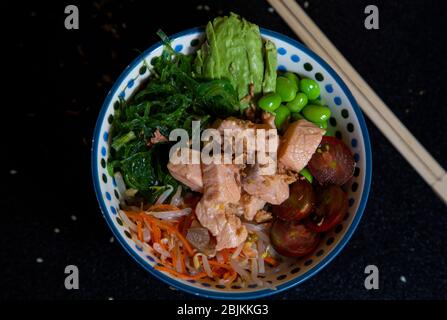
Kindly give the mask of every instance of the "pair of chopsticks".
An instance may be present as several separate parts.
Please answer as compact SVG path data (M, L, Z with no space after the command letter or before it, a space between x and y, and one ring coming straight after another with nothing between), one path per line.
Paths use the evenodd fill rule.
M294 0L267 0L294 32L307 46L327 62L338 74L350 89L362 110L420 175L431 187L446 204L447 202L447 176L446 172L400 121L374 91L358 73L303 10Z

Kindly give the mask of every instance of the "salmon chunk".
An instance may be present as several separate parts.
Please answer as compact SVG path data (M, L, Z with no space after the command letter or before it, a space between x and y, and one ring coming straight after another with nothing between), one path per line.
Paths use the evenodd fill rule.
M171 175L178 181L191 188L191 190L199 192L203 192L203 188L202 171L200 164L185 164L181 163L175 164L173 162L169 162L167 167ZM194 150L190 150L187 152L199 152Z
M267 175L261 175L262 169L259 165L254 165L246 169L246 174L242 181L242 187L248 194L272 204L279 205L289 197L289 184L295 180L285 174Z
M245 219L249 221L253 220L254 216L256 215L259 210L263 209L266 203L264 200L248 194L249 193L245 193L241 196L240 205Z
M205 200L210 202L227 204L228 203L236 203L240 200L241 190L239 169L237 166L230 164L212 164L214 163L208 165L202 164L202 171L204 196Z
M286 169L298 172L302 170L307 164L316 150L321 141L322 138L325 133L325 130L321 129L309 121L302 119L290 124L281 140L278 150L278 164Z
M216 238L216 250L221 250L225 248L234 248L246 240L247 236L247 230L242 224L239 218L233 214L228 212L226 205L207 201L203 196L197 205L195 211L198 219L202 226L208 229Z

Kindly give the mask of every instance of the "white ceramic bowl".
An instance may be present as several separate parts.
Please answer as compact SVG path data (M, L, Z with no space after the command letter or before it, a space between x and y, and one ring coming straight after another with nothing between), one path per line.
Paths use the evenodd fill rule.
M113 178L108 174L105 166L109 152L109 133L114 112L114 105L120 98L127 99L150 74L150 70L144 65L150 65L151 59L161 54L163 48L160 42L145 51L126 68L118 79L109 93L100 111L94 134L92 154L92 172L95 191L104 217L116 237L129 254L142 266L154 276L172 286L193 294L211 298L232 299L245 299L265 297L288 289L304 281L318 272L333 259L345 246L359 223L367 201L370 186L372 166L370 145L367 128L361 112L350 91L335 72L322 59L298 42L281 34L261 28L262 37L274 41L278 50L278 69L289 70L301 75L315 79L321 86L321 100L331 108L332 116L328 130L331 130L351 148L357 162L357 168L353 179L348 184L349 209L343 222L331 231L326 233L319 246L311 256L297 261L281 274L271 275L263 279L272 283L277 289L275 290L260 288L255 285L247 288L222 287L212 281L186 281L178 279L154 269L154 259L131 239L129 229L119 217L118 213L120 195ZM193 28L172 36L172 48L183 53L191 53L197 49L203 38L203 28Z

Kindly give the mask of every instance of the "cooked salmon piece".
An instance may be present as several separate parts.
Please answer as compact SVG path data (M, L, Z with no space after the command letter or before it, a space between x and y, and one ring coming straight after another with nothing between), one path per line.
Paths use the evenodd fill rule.
M225 248L234 248L246 240L247 236L247 230L242 224L239 218L232 213L228 213L226 205L205 200L203 196L197 205L195 211L198 219L202 226L206 227L216 238L216 250L221 250Z
M245 176L242 180L242 187L244 191L253 196L263 200L271 204L279 205L289 197L289 184L295 180L286 174L266 175L262 175L262 168L257 164L247 168L245 172Z
M260 223L264 223L268 221L272 220L272 213L269 212L265 210L259 210L256 214L254 218L254 221L260 224Z
M241 130L246 129L254 129L256 126L253 122L246 120L239 119L234 117L228 117L228 118L221 120L217 120L214 126L221 134L223 134L225 129L233 129L231 130L237 129Z
M241 192L240 176L239 169L236 165L230 164L214 164L212 163L208 165L202 164L202 171L204 199L209 202L226 204L229 203L236 203L240 200Z
M258 211L263 209L266 203L267 202L263 200L254 196L247 194L249 193L244 193L241 197L239 204L242 210L245 219L249 221L253 220L254 216L256 215Z
M190 188L194 191L203 192L203 186L202 171L201 164L187 164L182 163L176 164L170 161L167 166L168 169L171 175L177 180ZM188 152L191 154L195 152L199 152L199 151L188 149Z
M241 217L243 216L246 220L251 221L258 211L264 208L266 201L250 195L247 193L243 192L240 201L236 204L231 204L227 205L227 213L231 213L237 216Z
M325 131L307 120L302 119L290 124L281 140L278 150L278 164L286 169L298 172L304 168L310 160L320 143Z
M241 220L237 217L231 214L227 216L227 222L224 227L224 228L216 237L217 242L216 247L217 251L227 248L234 248L238 246L246 240L248 233L245 226L242 225Z

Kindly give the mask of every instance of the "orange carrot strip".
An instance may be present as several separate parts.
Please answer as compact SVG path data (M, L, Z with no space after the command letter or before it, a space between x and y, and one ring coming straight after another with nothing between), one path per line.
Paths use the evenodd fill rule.
M160 243L161 237L161 231L157 225L149 221L149 223L151 226L151 227L153 234L153 242L155 242Z
M142 217L140 212L128 211L124 211L127 216L131 219L135 221L139 221L142 220Z
M180 210L179 208L173 205L169 204L156 204L149 207L150 208L146 211L169 211Z
M190 244L186 238L182 235L180 231L168 223L149 216L145 216L144 218L149 220L153 222L153 224L158 226L158 227L163 229L167 231L168 233L175 234L178 239L182 242L186 250L191 257L194 253L194 252Z
M228 249L224 249L220 251L222 255L224 261L227 262L229 261L229 253Z
M143 242L144 241L143 237L143 233L142 222L140 221L138 221L136 222L137 226L137 236L139 240Z
M187 272L186 271L186 266L185 261L187 258L184 253L184 250L181 250L179 247L180 254L181 268L183 273Z
M270 256L266 256L268 257L264 257L264 261L268 263L273 266L277 266L279 264L277 260Z
M171 269L164 266L158 266L158 265L154 267L156 270L163 271L170 273L181 279L188 280L194 280L203 278L207 276L206 272L202 272L194 275L192 275L184 273L180 273L176 271Z
M228 270L233 271L232 267L226 264L222 264L217 262L213 260L210 260L208 261L210 265L216 267Z

